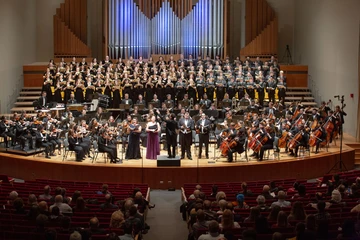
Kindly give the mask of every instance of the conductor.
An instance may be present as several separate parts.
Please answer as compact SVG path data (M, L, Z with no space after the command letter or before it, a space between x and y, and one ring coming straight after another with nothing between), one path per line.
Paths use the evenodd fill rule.
M175 148L177 144L177 137L178 125L176 121L175 122L175 117L176 117L174 113L171 113L169 117L166 119L164 119L160 114L160 110L159 112L158 108L156 112L162 121L165 121L166 125L166 137L168 154L168 158L175 158Z

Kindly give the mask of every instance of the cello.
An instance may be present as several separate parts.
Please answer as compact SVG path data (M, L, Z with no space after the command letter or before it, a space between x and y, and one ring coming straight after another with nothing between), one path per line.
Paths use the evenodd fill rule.
M294 149L299 142L300 144L300 142L302 139L303 130L301 130L296 134L295 135L290 141L289 140L288 147L290 149Z
M265 133L260 129L254 136L250 142L249 141L248 147L254 151L255 152L259 152L261 148L266 142L268 139L268 138L267 134L263 135L261 134Z

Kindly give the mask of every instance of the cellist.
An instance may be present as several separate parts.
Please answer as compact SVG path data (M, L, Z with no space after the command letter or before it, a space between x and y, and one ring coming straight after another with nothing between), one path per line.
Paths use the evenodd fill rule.
M243 123L242 123L240 128L237 132L237 134L232 134L230 137L233 139L232 142L230 142L230 146L234 145L232 143L236 143L234 144L236 145L229 149L228 154L228 162L232 162L233 160L233 153L237 152L238 153L240 154L244 152L245 151L244 146L245 142L247 138L247 132L245 128L243 127Z
M260 130L259 130L262 136L262 138L267 137L267 141L264 143L262 145L259 152L255 154L255 158L258 158L258 161L262 161L263 159L264 151L269 149L273 149L273 145L275 136L275 132L273 127L269 125L265 128L265 123L263 122L262 121L259 125Z
M307 149L308 149L309 134L304 127L304 125L302 124L297 125L299 126L294 126L294 127L290 132L289 134L290 138L294 138L299 134L301 134L301 138L296 144L294 148L294 149L290 149L290 156L294 156L297 157L298 155L298 150L301 145ZM288 141L291 142L291 141L292 140ZM294 151L295 150L295 153Z
M318 125L315 131L313 132L318 131L322 132L321 133L321 135L317 137L316 138L315 142L316 146L315 154L317 154L319 151L320 144L325 141L326 141L327 133L323 126L323 122L319 121L321 122L318 122ZM310 138L313 137L312 135Z

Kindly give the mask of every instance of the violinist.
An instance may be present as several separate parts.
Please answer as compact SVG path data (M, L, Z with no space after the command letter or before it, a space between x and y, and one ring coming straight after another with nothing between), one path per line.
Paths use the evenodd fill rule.
M11 130L10 127L9 121L4 118L6 117L2 116L1 118L0 127L0 136L4 138L5 147L8 148L8 139L6 138L10 137L11 139L12 145L16 144L15 143L15 136Z
M251 101L250 105L247 106L246 111L250 113L259 113L259 110L260 106L256 104L255 105L255 100L251 100Z
M36 133L36 143L37 147L44 147L45 149L45 157L49 159L50 159L50 154L53 156L55 156L55 154L53 154L53 144L48 141L47 134L44 130L44 127L41 125L40 124L37 128L38 131Z
M229 137L235 142L232 145L230 141L231 148L228 152L228 162L232 162L233 160L233 153L237 152L238 153L240 154L244 152L245 151L244 146L245 143L247 138L247 134L246 129L242 126L241 126L238 131L237 134L233 134ZM231 146L234 145L236 146Z
M263 159L264 151L266 150L273 149L273 145L275 137L275 133L273 127L269 125L265 128L265 123L263 122L262 121L259 125L259 131L261 135L262 138L266 137L267 139L264 144L263 143L260 149L260 152L255 154L255 158L258 158L258 161L262 161Z
M106 129L102 129L100 133L100 135L98 139L99 149L100 152L104 152L108 154L111 163L115 163L119 161L120 161L117 156L117 150L116 146L113 142L111 137Z
M309 134L307 130L302 123L297 126L293 127L289 134L290 138L292 138L297 137L295 136L299 134L301 135L300 139L301 140L296 142L294 149L291 149L290 147L289 153L290 151L290 156L298 157L298 150L301 145L307 149L308 149L308 146ZM291 141L290 139L289 143ZM295 153L294 151L295 149Z
M201 107L201 108L205 109L209 109L211 105L211 100L209 100L207 95L208 94L204 93L203 97L200 101L199 103Z
M265 109L265 112L264 112L266 116L270 118L270 117L273 118L275 117L277 110L274 106L273 102L269 102L269 106Z
M58 149L58 153L60 156L61 152L61 142L59 138L61 130L56 129L55 125L53 124L52 123L49 129L48 141L51 143L52 143L54 151L55 151L56 145Z
M204 143L205 146L205 155L208 160L209 156L208 154L209 146L209 133L211 122L211 121L207 119L207 116L203 113L202 112L201 117L196 123L196 128L197 132L199 135L199 152L198 157L200 160L202 153L202 149Z
M81 162L85 159L85 155L84 150L79 144L79 142L78 142L73 129L70 129L68 133L69 150L71 151L75 151L76 155L76 160L77 162Z

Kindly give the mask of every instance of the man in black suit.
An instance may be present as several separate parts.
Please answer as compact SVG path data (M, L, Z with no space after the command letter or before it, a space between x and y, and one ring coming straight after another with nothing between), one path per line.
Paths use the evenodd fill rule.
M38 100L38 109L46 108L47 106L47 95L46 91L43 91L41 96Z
M208 152L209 148L209 136L210 124L211 124L210 120L207 119L205 114L203 113L202 112L201 117L198 121L197 120L196 127L199 131L199 153L198 157L200 160L202 153L202 149L204 143L205 146L205 152L206 158L209 158Z
M185 151L187 154L187 156L189 160L192 160L191 152L192 138L192 131L194 128L194 122L190 117L189 112L186 112L184 116L184 118L180 119L178 123L178 127L180 130L180 135L181 155L182 160L185 156Z
M38 131L36 133L36 145L39 147L43 147L45 148L45 152L46 158L50 159L50 153L54 152L53 151L53 147L52 143L48 142L46 135L42 133L44 129L45 128L41 125L39 126L38 127Z
M169 119L165 119L160 115L160 111L158 109L156 113L161 119L161 120L166 122L166 138L168 154L168 158L175 158L175 150L177 143L177 135L178 125L176 121L175 120L175 115L174 113L170 114ZM172 150L171 148L172 146Z
M140 94L139 93L138 100L137 99L136 104L141 104L145 106L146 106L146 101L144 100L142 95Z
M133 102L132 99L129 98L129 94L127 92L124 96L124 99L122 99L121 103L124 104L130 105L131 108L133 106Z
M73 93L70 95L70 98L67 102L67 104L77 104L77 100L73 97L75 97Z
M228 151L228 162L232 162L233 160L233 153L237 152L238 153L240 154L244 152L245 151L244 146L247 137L247 133L245 128L243 127L242 126L236 134L235 134L230 135L230 138L234 139L236 142L236 146Z
M276 112L277 111L275 107L274 107L272 102L269 102L269 106L265 109L265 115L268 116L270 115L275 116Z

